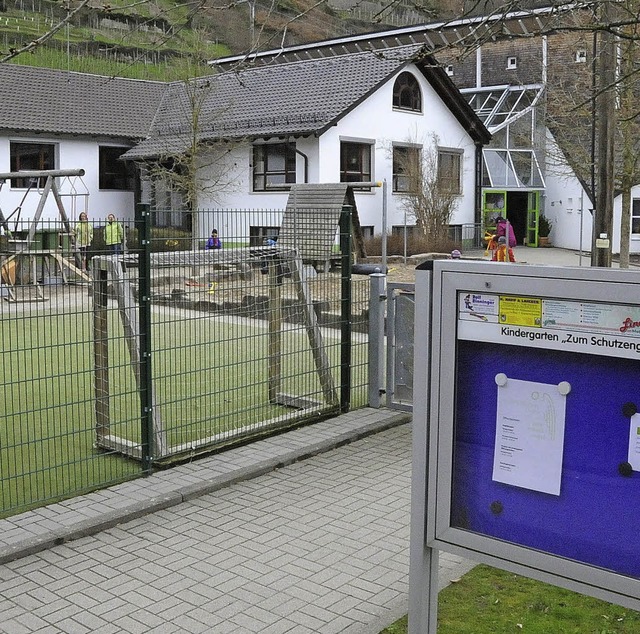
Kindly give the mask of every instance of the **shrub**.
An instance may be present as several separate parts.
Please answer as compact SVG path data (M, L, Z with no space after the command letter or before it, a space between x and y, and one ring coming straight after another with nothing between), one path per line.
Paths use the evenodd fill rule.
M433 252L440 253L449 253L455 249L461 249L461 245L452 239L438 240L420 235L414 236L407 236L406 255L414 255ZM404 236L395 234L387 236L387 255L404 255ZM365 247L367 255L372 256L380 256L382 253L382 235L377 235L365 241Z
M538 233L539 237L548 237L550 233L552 227L552 223L548 219L548 218L541 213L538 219Z

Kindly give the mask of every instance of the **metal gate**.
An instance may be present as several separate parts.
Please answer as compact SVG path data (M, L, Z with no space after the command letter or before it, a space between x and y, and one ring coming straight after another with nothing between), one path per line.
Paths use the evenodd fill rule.
M413 374L415 285L407 283L389 283L387 287L387 342L386 403L388 408L411 411L413 407Z

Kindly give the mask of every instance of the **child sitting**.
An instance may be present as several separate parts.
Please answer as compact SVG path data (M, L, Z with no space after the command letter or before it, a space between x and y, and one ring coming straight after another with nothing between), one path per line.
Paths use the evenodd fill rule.
M507 240L505 236L500 236L497 240L497 247L493 254L492 260L499 262L516 262L512 247L507 246Z

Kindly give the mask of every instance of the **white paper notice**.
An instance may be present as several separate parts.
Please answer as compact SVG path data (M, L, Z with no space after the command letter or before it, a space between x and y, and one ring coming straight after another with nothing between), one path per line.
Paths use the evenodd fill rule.
M634 414L630 419L630 433L629 438L628 461L634 471L640 471L640 414Z
M493 481L556 495L560 495L564 440L566 395L570 390L569 384L564 382L558 385L553 385L507 378L503 373L495 377L498 388L496 435L494 452Z

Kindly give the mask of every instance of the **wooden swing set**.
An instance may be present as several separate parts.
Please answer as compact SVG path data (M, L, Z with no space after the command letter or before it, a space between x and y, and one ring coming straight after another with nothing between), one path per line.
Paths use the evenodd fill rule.
M63 196L71 196L73 207L78 196L82 196L86 199L88 192L78 192L73 183L68 194L63 193L56 179L82 178L85 170L40 170L0 173L0 194L5 181L12 179L28 179L29 184L18 206L7 216L0 210L0 226L7 238L6 249L0 253L0 281L6 288L8 293L7 300L12 302L31 301L46 301L43 290L37 279L37 264L41 261L48 272L58 270L64 283L68 283L68 271L84 281L91 281L91 277L63 255L60 248L54 249L36 249L32 248L45 205L50 194L55 200L63 230L60 235L68 236L72 253L76 253L75 235L62 200ZM28 229L25 237L16 238L24 203L35 186L40 196L34 215L28 222ZM19 299L16 288L24 285L33 286L36 290L35 297L27 295ZM44 186L40 190L40 184L44 178Z

